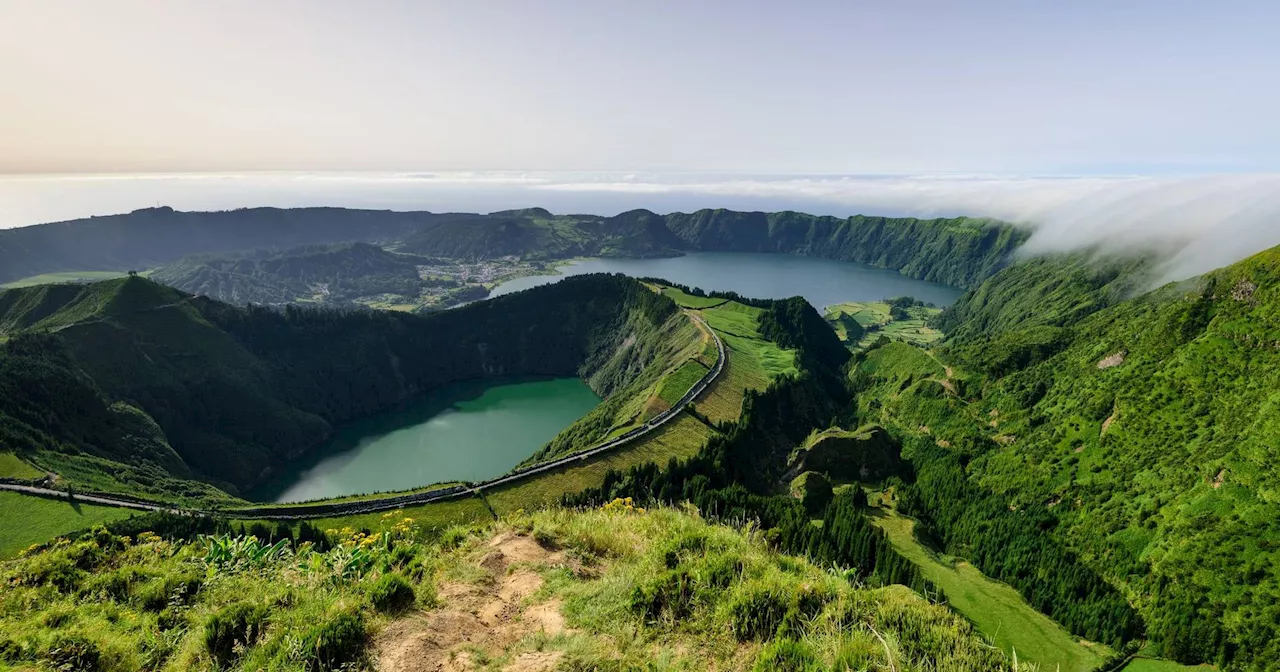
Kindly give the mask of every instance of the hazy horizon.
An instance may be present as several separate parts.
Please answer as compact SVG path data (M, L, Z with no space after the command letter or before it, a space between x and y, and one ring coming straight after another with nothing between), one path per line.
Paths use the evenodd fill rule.
M969 3L707 2L590 3L554 0L541 3L305 2L93 0L0 1L0 84L8 94L0 112L0 173L489 170L539 170L863 174L1157 174L1280 170L1280 94L1267 85L1280 62L1280 45L1270 33L1280 20L1280 5L1234 0L1215 3L1085 0L1067 5L989 0Z

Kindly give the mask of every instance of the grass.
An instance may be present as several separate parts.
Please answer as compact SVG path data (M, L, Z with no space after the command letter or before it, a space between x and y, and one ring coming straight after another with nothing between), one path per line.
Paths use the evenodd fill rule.
M0 452L0 477L4 478L23 479L27 480L40 478L44 476L44 472L32 466L12 453L6 452Z
M130 517L135 512L125 509L68 502L4 491L0 491L0 558L11 558L33 544L43 543L57 536Z
M988 578L970 564L941 557L920 543L913 534L914 521L899 515L890 509L879 509L873 523L885 531L897 551L920 568L925 577L942 589L950 606L969 619L1000 648L1007 652L1016 650L1019 659L1038 663L1041 670L1060 670L1064 672L1087 672L1102 662L1109 650L1099 645L1086 645L1049 618L1033 609L1012 587Z
M772 380L781 376L797 374L794 351L786 350L760 336L757 324L760 309L736 303L729 303L701 312L708 325L718 333L725 345L728 359L721 375L695 403L699 411L713 422L735 421L740 414L744 390L764 390Z
M1185 672L1193 670L1200 670L1205 672L1216 669L1208 665L1185 665L1171 661L1139 657L1133 659L1127 666L1123 668L1123 672Z
M400 491L365 493L324 498L306 501L281 503L265 502L252 502L234 506L225 507L220 510L232 515L242 509L253 509L262 507L279 508L302 507L309 506L319 503L332 503L361 501L373 499L380 499L389 495L404 495L416 493L429 492L461 484L457 481L436 483L416 488Z
M691 511L665 508L647 512L619 502L594 511L540 511L431 536L398 515L380 516L373 537L345 529L330 535L331 550L285 545L269 549L257 541L230 537L194 542L141 533L130 539L96 531L0 567L0 666L24 669L137 670L259 670L373 669L380 643L389 645L426 670L445 666L456 658L478 672L516 669L787 670L842 669L933 669L989 671L1005 669L1003 655L985 645L964 619L899 587L867 589L806 561L772 552L758 533L709 524ZM496 604L501 617L476 618ZM562 618L564 629L544 625Z
M663 287L661 293L671 298L680 306L684 308L701 309L713 307L721 305L727 302L727 299L710 297L701 297L688 294L678 289L671 287Z
M686 362L673 372L664 378L659 388L657 396L670 406L674 406L692 387L708 373L708 368L696 360L691 360Z
M125 276L127 272L115 271L72 271L70 272L47 273L12 281L0 285L3 289L27 287L45 284L62 283L80 283L117 278Z
M664 465L673 457L686 458L695 454L712 434L712 430L685 412L642 441L582 461L580 465L568 466L547 472L529 480L485 491L485 497L499 516L520 509L532 510L557 503L563 494L578 492L586 488L599 486L610 469L624 470L637 465L653 462Z
M940 341L944 335L941 331L928 326L928 322L940 313L942 309L914 306L906 309L908 319L893 319L889 305L884 302L846 302L827 307L825 318L845 344L852 349L859 350L867 348L882 335L891 339L926 348ZM849 337L848 328L852 321L865 330L863 336L855 342Z
M403 515L411 518L418 527L425 530L437 530L456 525L465 525L493 519L493 515L482 499L477 497L468 497L432 503L401 509ZM355 515L312 519L311 523L322 530L349 527L357 530L362 529L377 530L386 520L385 511Z

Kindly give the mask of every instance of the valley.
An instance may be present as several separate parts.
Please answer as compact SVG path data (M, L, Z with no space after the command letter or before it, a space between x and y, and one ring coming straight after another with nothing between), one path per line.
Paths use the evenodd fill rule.
M94 525L185 528L164 515L104 507L76 496L133 497L194 512L209 524L253 527L260 539L383 529L388 516L412 518L420 541L496 525L539 511L694 507L710 525L757 526L768 549L839 570L852 584L884 590L897 583L966 617L1002 656L1045 670L1111 669L1142 648L1131 669L1159 663L1152 656L1245 669L1271 657L1261 622L1273 581L1264 526L1270 501L1248 489L1268 482L1265 445L1247 442L1234 452L1215 447L1216 427L1250 436L1210 404L1159 431L1133 416L1135 405L1159 417L1179 396L1130 396L1142 374L1192 397L1205 360L1223 367L1265 332L1272 262L1265 256L1183 285L1142 294L1146 259L1096 263L1064 256L1000 263L1020 238L1000 224L973 220L890 220L713 211L694 216L561 217L536 209L491 216L400 216L372 243L328 243L187 258L147 274L86 284L39 284L0 292L0 478L53 488L43 499L5 491L0 543L9 557L35 543L34 558L57 550L55 537ZM1153 457L1177 430L1213 462L1195 467L1175 456ZM1192 472L1203 482L1178 495L1126 456L1139 454L1164 475ZM440 311L425 284L448 292L476 285L492 296ZM1193 570L1192 556L1223 577L1243 557L1248 569L1226 585ZM863 490L894 492L892 509L868 501ZM799 222L810 230L802 246L787 230ZM1258 393L1245 385L1230 397L1246 404ZM1168 327L1156 335L1133 327L1151 320ZM1223 543L1223 524L1247 542ZM1192 358L1167 370L1169 353ZM337 232L348 213L331 213Z

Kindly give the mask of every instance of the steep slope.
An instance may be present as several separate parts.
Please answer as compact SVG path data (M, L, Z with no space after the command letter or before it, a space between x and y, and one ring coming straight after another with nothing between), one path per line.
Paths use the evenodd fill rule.
M964 287L975 285L998 270L1025 239L1026 233L991 220L964 218L921 220L917 219L856 216L845 219L792 212L765 213L722 210L701 210L690 214L676 213L665 216L668 229L694 249L716 251L771 252L803 254L869 264L898 271L910 277Z
M977 530L945 510L970 508L985 496L954 491L977 485L1019 515L1041 520L1090 567L1123 588L1145 617L1149 636L1160 644L1166 656L1187 662L1216 662L1240 669L1268 669L1280 656L1276 626L1280 621L1280 493L1275 440L1280 425L1276 393L1280 383L1280 255L1278 248L1191 281L1120 301L1110 291L1124 279L1079 287L1063 305L1093 307L1050 326L1029 318L1006 320L1008 307L1026 299L1016 266L995 277L963 303L967 321L996 331L991 337L978 328L943 352L944 360L962 365L951 384L968 402L940 390L923 370L908 374L916 382L905 388L898 384L878 394L880 418L889 418L918 445L922 426L943 450L915 448L931 483L922 493L920 514L934 518L939 533L958 544L983 546ZM1023 280L1045 277L1044 263L1027 267ZM944 466L948 453L968 463L966 471ZM966 507L945 504L943 490L965 499ZM960 485L943 472L968 477L969 486Z
M87 462L86 455L142 469L159 465L163 476L200 477L234 492L257 483L276 467L325 441L333 424L372 414L440 385L471 379L526 375L582 376L604 397L628 383L626 375L596 375L605 370L639 371L650 365L671 366L649 342L669 336L656 328L680 313L672 301L637 282L618 276L583 276L567 282L423 317L383 312L244 309L184 294L137 277L56 291L61 306L26 298L49 296L45 287L0 293L0 324L52 329L50 334L12 330L0 358L1 384L17 389L29 385L30 371L49 371L45 387L63 386L76 393L50 393L49 400L21 394L0 399L0 413L15 450L38 453L38 462L61 472L96 472L95 486L115 468ZM127 418L137 411L151 439L146 455L132 454L127 447L141 438L117 439L118 423L87 421L104 416L117 403ZM65 425L54 418L79 415L87 420ZM627 339L638 339L638 348L622 347ZM641 323L650 328L637 336Z

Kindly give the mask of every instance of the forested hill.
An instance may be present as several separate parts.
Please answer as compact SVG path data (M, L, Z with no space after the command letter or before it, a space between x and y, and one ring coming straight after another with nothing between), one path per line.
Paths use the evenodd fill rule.
M235 492L261 481L272 469L325 441L333 424L378 412L434 387L466 379L527 375L582 376L603 396L629 382L626 375L601 375L603 371L638 372L663 350L660 344L634 342L636 332L653 341L673 332L667 320L685 319L671 300L623 276L578 276L557 284L422 317L390 312L239 308L132 277L83 286L50 285L0 292L0 389L0 445L37 457L36 461L62 474L79 475L98 485L165 496L200 496L201 488L172 479L201 478Z
M1015 264L957 303L949 318L954 335L939 356L949 366L947 387L938 386L930 357L917 356L924 369L905 371L906 346L869 354L860 374L865 405L896 424L920 448L913 457L922 477L912 513L933 519L935 535L997 577L1021 542L991 532L1034 521L1078 554L1082 562L1125 590L1144 617L1148 636L1169 657L1183 661L1225 664L1232 669L1273 669L1280 656L1280 400L1280 256L1279 247L1196 279L1142 293L1142 265L1127 262L1093 267L1068 256Z
M791 212L771 213L710 210L662 215L639 209L610 217L590 215L555 215L539 208L481 214L377 211L334 208L257 208L218 212L183 212L161 207L122 214L0 230L0 283L50 272L150 269L196 254L212 254L346 242L398 243L406 253L470 259L516 256L531 259L554 259L581 256L645 257L678 254L685 251L742 251L795 253L872 264L918 278L962 286L975 285L999 269L1026 234L997 222L964 218L923 220L857 216L842 219Z
M149 278L190 293L204 295L237 304L252 303L281 304L295 301L303 297L355 297L380 294L417 295L422 284L418 267L433 260L413 255L397 254L367 243L306 246L285 251L265 250L224 256L200 255L185 258L156 270Z

